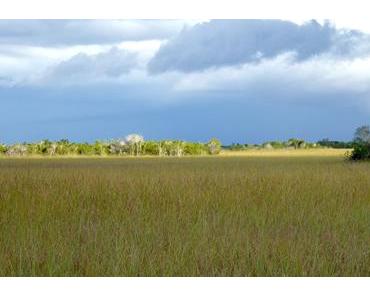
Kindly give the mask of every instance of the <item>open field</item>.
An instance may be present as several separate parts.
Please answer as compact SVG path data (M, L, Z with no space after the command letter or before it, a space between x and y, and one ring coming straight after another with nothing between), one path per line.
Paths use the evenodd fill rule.
M352 150L349 149L316 148L314 149L296 149L298 150L290 149L251 149L240 151L222 150L220 154L222 156L232 156L259 157L301 157L318 156L322 157L326 156L331 157L346 157L344 156Z
M245 156L166 158L45 158L0 159L0 276L9 276L235 276L370 276L370 164L344 161L342 150L333 152L298 155L294 152L268 156L269 152Z

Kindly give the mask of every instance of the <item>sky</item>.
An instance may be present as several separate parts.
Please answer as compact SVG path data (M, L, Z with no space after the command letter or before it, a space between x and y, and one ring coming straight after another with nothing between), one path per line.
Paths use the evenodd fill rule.
M224 143L260 143L271 140L285 140L294 137L315 141L325 138L340 140L351 140L356 127L370 123L370 29L359 21L340 23L328 20L303 20L252 19L248 20L0 20L0 142L9 143L47 139L55 140L66 138L75 141L87 141L115 139L131 133L139 133L147 139L181 139L191 141L206 141L216 136Z

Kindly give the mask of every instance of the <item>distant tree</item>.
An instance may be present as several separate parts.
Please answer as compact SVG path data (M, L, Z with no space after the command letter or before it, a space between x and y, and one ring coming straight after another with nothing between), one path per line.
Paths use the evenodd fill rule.
M28 150L26 145L22 144L16 144L11 146L7 149L6 154L10 156L23 156L27 154Z
M99 155L105 155L109 153L109 148L107 144L103 142L99 141L95 141L95 143L93 145L94 154Z
M219 154L221 150L221 143L218 139L214 138L213 138L207 143L209 154L213 155L215 154Z
M58 141L43 140L37 143L27 143L11 145L8 146L0 144L0 154L5 154L14 156L31 155L110 155L125 155L129 154L134 155L148 155L171 156L196 155L216 154L220 152L221 148L221 144L219 140L215 139L211 139L208 143L196 143L179 140L145 141L142 135L135 134L131 134L122 139L114 140L110 142L97 141L93 143L86 143L71 142L66 139L62 139Z
M350 159L355 160L369 160L370 158L370 127L368 126L362 126L358 128L357 128L354 135L354 147L351 153L350 158Z
M292 138L288 140L288 146L292 146L296 149L300 148L304 148L305 146L305 141L301 139Z
M368 126L361 126L356 129L354 136L354 142L357 143L370 143L370 127Z
M354 144L354 142L350 141L351 142L339 141L329 140L328 138L324 138L324 139L318 141L317 144L317 145L322 147L337 148L353 148Z
M82 155L93 155L94 153L94 147L90 145L87 143L80 143L78 144L77 145L77 154Z
M171 155L176 156L182 156L184 153L184 142L182 141L172 141Z
M122 155L122 154L126 153L128 147L126 141L123 139L118 139L120 140L115 140L110 142L109 145L109 153L112 154Z
M160 143L155 141L145 141L143 145L143 154L152 155L159 155L160 153Z
M46 139L37 144L35 148L34 148L38 154L42 154L46 155L47 154L51 154L54 148L53 148L52 144L53 144L50 140Z
M125 137L125 140L128 146L129 146L129 150L131 155L138 155L141 153L143 144L144 142L144 137L138 134L130 134Z
M247 147L248 146L237 143L232 143L229 147L228 145L228 149L235 151L238 151L246 149Z
M56 142L56 146L55 153L58 155L66 155L70 152L72 145L67 139L62 139Z

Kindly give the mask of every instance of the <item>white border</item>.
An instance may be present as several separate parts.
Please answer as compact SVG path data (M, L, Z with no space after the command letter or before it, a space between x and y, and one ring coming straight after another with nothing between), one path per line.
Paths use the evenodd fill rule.
M331 296L365 296L370 290L369 278L1 278L0 283L2 296L51 296L55 297L76 296L125 296L129 294L135 296L174 296L178 297L201 296L272 296L296 297Z
M167 0L137 0L133 1L105 0L66 0L62 1L44 0L13 0L1 2L0 18L4 19L43 18L72 19L76 18L89 19L95 18L106 19L153 19L164 18L169 19L250 18L266 18L289 19L299 22L313 18L321 20L330 19L340 25L353 27L370 31L368 1L354 0L349 1L289 0L260 0L256 1L236 0L189 0L185 1ZM117 296L129 295L140 296L249 296L310 296L363 296L370 291L370 283L369 278L0 278L0 288L2 296Z
M231 19L246 18L283 19L290 20L300 23L312 19L321 21L330 19L339 27L345 27L362 30L370 33L370 20L369 16L370 4L368 0L291 0L170 0L62 0L11 0L1 2L0 13L0 19L207 19L224 18Z
M183 18L197 19L202 18L255 18L320 19L327 19L340 18L345 19L368 18L368 0L357 0L345 1L341 0L333 1L311 0L260 0L256 1L240 0L182 0L137 0L133 1L117 0L61 0L57 1L45 0L13 0L1 2L0 18L123 18L168 18L172 19Z

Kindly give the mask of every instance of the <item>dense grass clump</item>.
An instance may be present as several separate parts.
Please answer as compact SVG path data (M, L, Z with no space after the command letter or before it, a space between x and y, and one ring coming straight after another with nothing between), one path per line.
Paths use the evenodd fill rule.
M0 276L242 276L370 276L370 164L345 162L342 157L297 156L293 157L254 157L129 158L73 159L0 159Z

